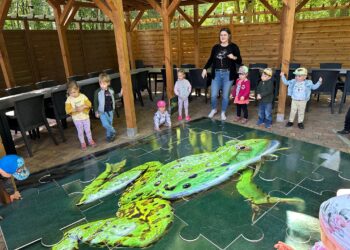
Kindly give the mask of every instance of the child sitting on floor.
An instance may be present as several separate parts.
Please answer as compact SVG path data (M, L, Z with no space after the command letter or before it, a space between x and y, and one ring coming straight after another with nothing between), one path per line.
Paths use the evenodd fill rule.
M162 100L159 100L157 103L158 111L155 113L154 118L154 128L156 131L160 131L160 126L163 125L168 126L166 127L171 127L171 121L170 116L167 110L166 109L166 102Z

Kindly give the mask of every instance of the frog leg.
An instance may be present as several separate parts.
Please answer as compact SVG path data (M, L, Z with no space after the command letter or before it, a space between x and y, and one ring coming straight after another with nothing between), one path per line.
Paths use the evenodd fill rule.
M165 234L167 229L172 223L174 216L172 208L169 201L157 198L149 198L151 199L138 200L130 204L126 204L119 208L115 218L111 218L92 222L81 225L70 230L65 233L63 239L52 248L55 250L63 250L78 249L78 243L81 242L94 246L106 246L111 248L118 247L146 247L156 242Z

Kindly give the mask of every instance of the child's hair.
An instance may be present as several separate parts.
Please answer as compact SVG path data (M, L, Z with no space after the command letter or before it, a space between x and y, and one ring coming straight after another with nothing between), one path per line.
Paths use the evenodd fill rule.
M72 90L76 90L79 91L80 89L77 83L75 82L77 81L72 80L68 82L67 91L68 96Z
M183 73L181 74L186 75L185 70L181 68L179 69L178 69L177 73Z
M111 80L109 75L106 73L101 73L99 76L99 82L103 82L104 81L110 83Z

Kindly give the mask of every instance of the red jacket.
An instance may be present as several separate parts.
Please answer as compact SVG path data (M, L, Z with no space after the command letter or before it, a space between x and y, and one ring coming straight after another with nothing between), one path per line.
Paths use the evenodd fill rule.
M243 81L237 78L236 83L231 93L232 96L235 97L236 97L236 91L237 87L239 84L239 82L241 86L237 97L239 101L242 96L244 97L244 100L249 100L250 88L250 81L247 79Z

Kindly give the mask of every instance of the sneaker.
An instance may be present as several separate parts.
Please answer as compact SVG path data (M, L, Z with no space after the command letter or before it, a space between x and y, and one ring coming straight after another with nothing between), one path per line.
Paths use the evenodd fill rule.
M96 147L96 142L95 144L94 140L90 140L92 141L89 141L89 145L93 147Z
M213 118L214 116L217 112L217 110L216 109L212 109L208 116L209 118Z
M242 125L243 124L244 124L248 122L248 119L244 118L241 120Z
M181 121L182 120L182 116L178 116L178 121Z
M285 127L289 127L293 126L293 122L287 122L287 125L286 123Z
M338 134L344 134L342 135L349 134L350 134L350 130L346 130L344 129L340 131L337 131Z
M116 134L113 134L110 138L110 142L113 142L115 139L116 138Z
M190 116L186 116L185 120L188 121L192 120L191 119L191 117Z
M237 116L234 118L234 122L236 122L240 121L241 118Z
M227 117L226 118L225 112L221 112L221 120L224 121L225 121Z
M299 130L300 129L304 129L304 124L302 123L298 123Z
M87 147L86 143L81 143L81 148L82 150L86 150L87 148Z
M264 124L264 122L259 123L258 121L256 124L258 126L263 126Z
M271 129L272 127L272 125L266 125L265 128L267 129Z

